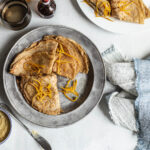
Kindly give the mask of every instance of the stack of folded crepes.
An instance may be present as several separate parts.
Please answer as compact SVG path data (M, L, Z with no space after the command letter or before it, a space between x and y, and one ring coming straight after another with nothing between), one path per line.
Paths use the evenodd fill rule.
M117 19L129 22L137 23L142 24L144 24L144 21L145 19L150 17L150 11L147 7L143 2L142 0L85 0L85 2L86 2L94 9L96 16L100 16L105 18L108 19L109 19L110 16L117 18Z
M41 112L46 114L55 115L60 114L61 110L58 90L57 85L57 75L60 75L69 79L74 79L78 73L88 73L89 67L89 62L88 57L83 48L79 44L72 40L61 36L47 35L49 36L44 36L44 38L40 41L33 43L30 47L25 49L19 54L17 56L12 63L10 69L10 73L21 78L18 82L21 91L23 95L26 100L32 107Z

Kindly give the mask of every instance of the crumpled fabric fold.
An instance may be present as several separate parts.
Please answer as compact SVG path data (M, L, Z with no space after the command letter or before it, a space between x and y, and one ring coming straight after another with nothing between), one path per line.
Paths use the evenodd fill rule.
M106 98L108 102L109 111L111 118L116 125L122 126L132 131L138 132L137 131L135 115L134 106L134 101L136 97L137 94L135 84L136 77L134 67L133 59L128 57L124 55L117 49L113 46L108 49L102 53L102 56L105 64L106 72L107 79L105 88L104 93L106 94Z
M135 59L130 58L124 55L113 46L112 47L108 49L102 53L102 57L103 57L106 69L107 82L104 92L105 90L106 97L105 97L108 103L109 111L111 118L116 125L122 126L128 129L137 133L138 134L138 138L136 150L150 150L150 60L148 59L143 60Z

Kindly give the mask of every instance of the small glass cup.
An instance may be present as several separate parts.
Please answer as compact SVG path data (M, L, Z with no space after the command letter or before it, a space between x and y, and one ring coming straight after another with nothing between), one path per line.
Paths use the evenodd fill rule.
M0 11L2 23L5 24L3 25L13 30L19 30L24 28L30 23L31 17L31 11L28 5L25 0L4 0L1 4Z

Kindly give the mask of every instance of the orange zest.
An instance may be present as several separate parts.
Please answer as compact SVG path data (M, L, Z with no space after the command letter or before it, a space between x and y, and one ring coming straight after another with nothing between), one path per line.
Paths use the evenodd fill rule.
M78 92L76 90L77 84L77 80L75 80L73 81L73 85L69 87L69 85L71 81L72 80L68 80L68 81L65 87L61 87L62 91L61 91L67 99L73 102L77 101L77 100L79 96ZM71 94L75 95L75 98L71 98L66 94Z
M32 101L32 107L33 105L35 100L39 100L38 101L43 103L43 100L47 97L52 98L51 84L50 83L46 86L44 86L40 83L42 82L36 79L33 79L33 82L29 82L29 84L35 88L36 92L37 93L33 96Z
M118 6L121 12L122 10L124 12L128 15L130 15L129 11L131 10L126 8L133 3L135 2L131 1L133 2L122 1L118 3Z
M32 74L36 73L36 74L40 75L42 71L42 69L46 66L42 65L36 64L32 62L25 62L23 65L24 69Z
M97 0L95 13L98 18L99 14L99 4L100 6L100 7L104 7L103 16L104 17L110 17L111 10L110 3L106 0L105 1L101 0Z
M111 15L111 8L110 3L106 0L97 0L96 5L95 11L94 12L96 17L102 17L110 21L113 21L109 18ZM103 13L102 11L103 15L100 15L99 4L102 9L103 6L104 10ZM86 0L82 1L84 2L90 6L89 2Z
M56 49L58 50L56 50L58 54L58 60L56 61L58 65L57 68L58 74L60 74L60 64L65 63L72 63L74 62L70 62L65 60L61 60L62 54L63 54L74 59L78 62L79 65L80 63L80 61L75 57L65 52L63 48L62 44L59 44L59 48Z

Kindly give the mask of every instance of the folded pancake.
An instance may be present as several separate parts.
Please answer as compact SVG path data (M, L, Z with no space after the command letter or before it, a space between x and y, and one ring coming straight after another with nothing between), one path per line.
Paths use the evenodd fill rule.
M75 41L68 38L66 38L62 36L57 36L56 40L63 45L64 45L64 49L65 47L66 49L70 55L72 55L74 60L75 60L78 66L77 67L79 68L77 68L79 72L84 73L86 73L87 74L89 70L89 60L87 54L86 54L84 49L76 42Z
M54 64L53 68L53 72L55 72L59 75L66 77L70 79L74 79L76 75L80 72L82 73L86 73L87 74L89 70L89 60L87 54L86 54L84 49L78 44L74 41L70 39L66 38L62 36L45 36L43 40L48 40L52 38L57 41L59 45L57 51L57 58Z
M150 16L150 11L145 5L142 0L111 0L112 14L112 16L117 18L121 20L135 23L144 24L144 20L145 18L149 18Z
M111 12L111 7L109 1L110 0L84 0L84 2L85 2L94 9L95 14L97 17L100 16L106 18L108 18L110 16Z
M21 79L19 82L20 89L24 97L29 104L35 109L40 112L50 115L56 115L60 114L61 110L60 106L59 95L57 87L57 76L54 74L50 74L52 75L43 76L37 77L39 76L27 76L21 77Z
M34 43L28 48L27 48L16 57L11 65L10 69L10 73L17 76L33 75L46 74L51 74L53 65L56 58L56 51L58 44L58 43L52 40L48 40L46 41L42 41Z
M13 65L13 69L11 69L11 73L17 76L35 75L47 75L51 74L52 70L52 69L54 62L55 54L54 56L49 54L49 53L45 51L46 52L37 52L35 53L30 57L23 59L22 59L17 63Z

